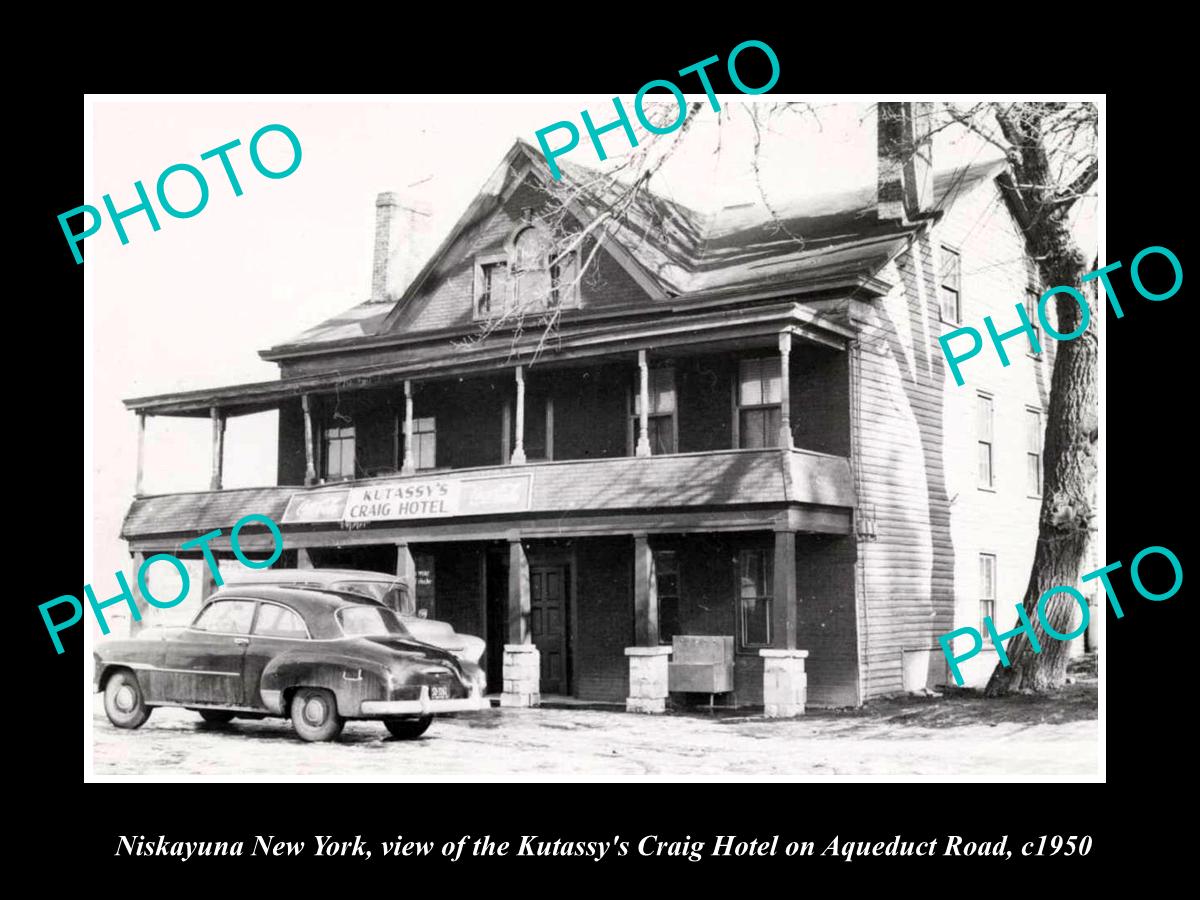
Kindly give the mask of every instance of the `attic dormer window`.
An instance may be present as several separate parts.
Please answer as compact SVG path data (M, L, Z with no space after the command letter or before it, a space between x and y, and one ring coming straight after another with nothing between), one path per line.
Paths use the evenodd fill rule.
M577 254L574 250L560 252L548 232L532 220L528 209L525 218L511 234L503 254L476 257L475 317L484 319L505 315L521 315L540 312L560 306L575 306L578 295L576 283L578 279Z

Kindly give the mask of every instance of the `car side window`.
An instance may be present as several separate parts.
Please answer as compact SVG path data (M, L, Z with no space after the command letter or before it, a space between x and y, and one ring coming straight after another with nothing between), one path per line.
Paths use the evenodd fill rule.
M262 603L254 627L254 635L301 639L307 639L308 633L305 624L299 615L291 609L271 603Z
M196 630L211 632L241 634L249 634L255 606L254 601L236 600L222 600L211 603L200 614L192 626Z

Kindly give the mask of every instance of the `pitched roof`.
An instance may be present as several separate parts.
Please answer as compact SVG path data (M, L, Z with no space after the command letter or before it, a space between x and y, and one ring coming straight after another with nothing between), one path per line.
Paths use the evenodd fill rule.
M620 261L653 284L660 298L680 298L748 288L779 287L793 293L869 279L903 248L915 227L877 218L874 186L827 195L773 199L771 210L759 201L753 187L747 184L751 201L704 214L647 189L636 193L625 220L608 238ZM562 181L556 185L539 150L518 139L463 215L395 305L366 301L309 329L291 340L264 353L269 359L287 355L287 351L380 334L394 327L401 311L421 294L423 284L443 256L468 229L495 211L510 180L533 176L552 191L569 190L578 216L585 221L612 203L624 187L601 172L561 159ZM1003 160L991 160L935 174L933 208L939 212L985 179L994 178L1004 167Z

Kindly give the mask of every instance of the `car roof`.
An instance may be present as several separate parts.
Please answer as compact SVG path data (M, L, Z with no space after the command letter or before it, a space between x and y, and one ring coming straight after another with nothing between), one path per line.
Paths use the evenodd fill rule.
M298 588L261 585L241 585L227 584L212 594L206 604L223 599L247 599L279 602L292 607L306 619L313 615L333 612L346 606L367 606L379 608L379 604L374 601L352 593Z
M405 583L394 575L366 570L344 569L320 569L272 568L264 570L240 572L236 575L225 579L226 584L232 585L303 584L312 584L325 586L349 580L379 582L394 584L406 589Z

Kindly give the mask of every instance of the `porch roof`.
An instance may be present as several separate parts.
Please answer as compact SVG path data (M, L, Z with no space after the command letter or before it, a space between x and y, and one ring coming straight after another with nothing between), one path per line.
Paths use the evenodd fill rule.
M515 346L509 335L498 334L475 345L452 346L452 340L462 334L436 333L389 341L395 344L395 361L353 366L267 381L124 399L125 408L151 415L207 417L214 406L227 415L243 415L277 408L281 403L307 393L328 392L396 382L403 379L481 373L528 363L537 350L538 333ZM749 308L730 308L721 302L685 317L664 318L664 308L627 310L622 313L578 317L553 336L553 347L542 348L542 359L552 361L597 358L635 350L693 346L697 348L789 331L803 339L842 350L854 333L850 328L813 309L782 297L773 302Z
M728 509L772 505L777 511L800 505L837 512L833 521L847 525L855 494L847 458L800 450L773 449L735 450L639 458L635 457L553 462L401 475L309 487L283 486L160 495L135 499L123 523L121 537L131 542L174 546L212 529L227 531L243 516L254 513L268 516L294 535L314 532L314 524L293 525L283 521L292 497L319 497L352 488L398 486L434 480L465 481L503 476L529 475L528 502L497 512L436 518L416 518L369 523L366 530L412 531L415 540L423 533L453 533L453 528L468 523L477 531L480 520L488 521L498 537L523 522L551 519L566 534L569 522L600 514L652 513L657 516L668 510ZM339 532L349 538L363 534L338 518L315 523L316 530ZM827 530L844 531L840 524Z

